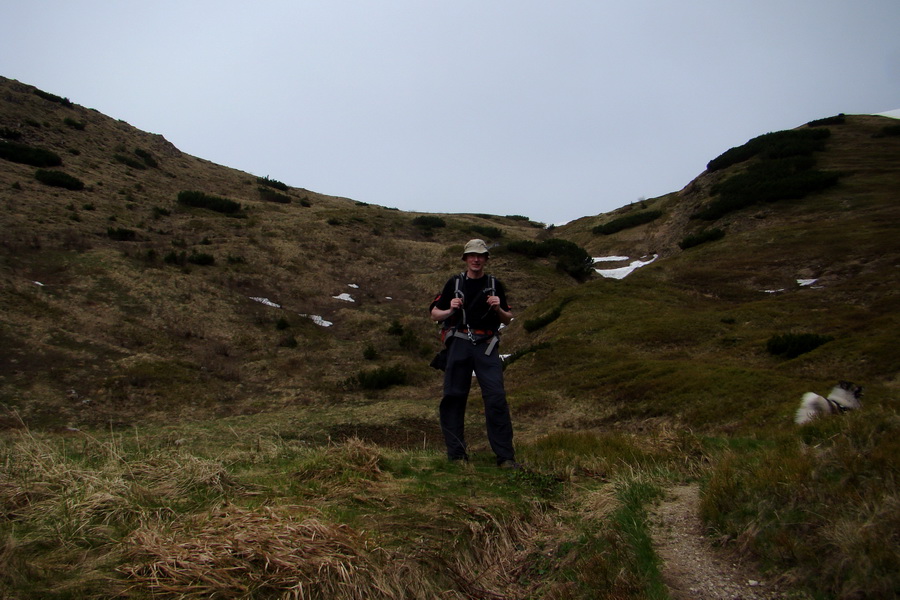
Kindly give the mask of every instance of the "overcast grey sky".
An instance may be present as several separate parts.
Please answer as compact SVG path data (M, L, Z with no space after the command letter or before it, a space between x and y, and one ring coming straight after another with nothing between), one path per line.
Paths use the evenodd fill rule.
M561 223L681 189L715 156L758 135L840 113L878 113L900 108L900 0L556 0L463 0L436 2L425 0L153 0L0 0L0 73L165 137L186 153L295 186L408 211L521 215L546 223Z

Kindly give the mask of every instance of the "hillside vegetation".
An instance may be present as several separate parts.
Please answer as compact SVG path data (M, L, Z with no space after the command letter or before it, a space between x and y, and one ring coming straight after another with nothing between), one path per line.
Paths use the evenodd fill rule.
M890 118L844 115L765 135L710 158L709 168L680 191L550 229L519 215L409 213L289 186L279 180L293 174L248 174L187 155L162 138L17 81L0 78L0 470L0 590L4 597L481 598L666 598L647 530L647 510L676 482L699 481L709 536L797 591L823 597L892 597L900 588L900 528L897 324L900 256L900 139ZM427 363L440 346L426 307L448 276L461 268L461 247L472 236L495 244L489 269L506 282L517 317L503 337L507 383L520 457L529 469L509 474L493 469L474 392L469 412L470 465L446 464L436 414L442 379ZM864 385L863 410L796 428L791 421L803 392L826 394L841 379ZM585 256L658 257L620 281L583 271ZM795 350L778 355L774 338Z

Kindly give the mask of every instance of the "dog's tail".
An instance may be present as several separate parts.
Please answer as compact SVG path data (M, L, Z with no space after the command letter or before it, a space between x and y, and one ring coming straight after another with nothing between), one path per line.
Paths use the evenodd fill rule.
M810 392L803 395L800 406L796 412L794 420L796 424L801 425L809 422L821 414L826 414L830 412L830 407L828 401L820 395Z

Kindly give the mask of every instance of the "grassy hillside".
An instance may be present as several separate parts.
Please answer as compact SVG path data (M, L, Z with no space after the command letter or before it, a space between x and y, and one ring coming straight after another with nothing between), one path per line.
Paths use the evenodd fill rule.
M683 190L549 230L520 216L413 214L279 184L279 174L248 174L184 154L165 140L28 85L0 78L0 448L0 589L6 597L65 597L665 598L647 531L647 509L672 482L696 480L704 486L702 512L713 536L797 588L828 597L890 597L900 571L897 540L898 362L894 351L898 309L900 142L889 118L849 116L797 127L800 134L764 136L725 153ZM427 365L439 345L425 307L448 275L461 267L461 245L472 236L497 243L489 268L506 282L518 317L504 335L507 381L519 453L531 468L511 475L493 469L474 393L469 413L472 464L446 465L435 414L441 376ZM621 281L595 276L581 283L556 267L557 257L528 258L512 241L571 241L595 256L659 257ZM826 393L841 378L866 386L862 411L800 428L790 423L802 392ZM772 338L810 339L822 344L794 357L770 353Z

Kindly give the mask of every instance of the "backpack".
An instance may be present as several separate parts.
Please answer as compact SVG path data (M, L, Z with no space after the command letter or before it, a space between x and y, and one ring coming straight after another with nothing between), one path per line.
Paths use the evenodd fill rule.
M458 331L461 324L468 330L468 321L464 305L463 308L455 312L445 320L441 322L442 326L440 334L442 349L431 362L430 366L443 371L446 367L448 344L456 337L470 341L474 344L475 340L471 337ZM461 298L465 302L464 294L461 288L461 283L465 277L465 271L454 276L454 297ZM485 354L490 354L499 339L499 333L495 332L488 345ZM489 290L492 295L496 295L496 278L489 273L489 286L484 289Z

